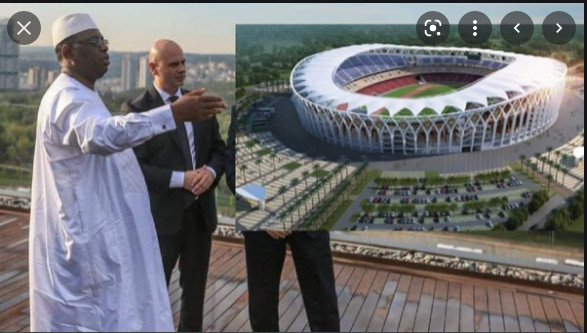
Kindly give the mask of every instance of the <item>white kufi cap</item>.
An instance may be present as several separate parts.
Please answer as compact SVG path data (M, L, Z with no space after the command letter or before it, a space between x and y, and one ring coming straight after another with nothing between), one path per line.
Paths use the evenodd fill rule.
M91 29L98 29L98 28L92 19L88 14L77 13L63 16L59 18L53 23L52 30L53 46L55 47L61 42L67 38L80 32Z

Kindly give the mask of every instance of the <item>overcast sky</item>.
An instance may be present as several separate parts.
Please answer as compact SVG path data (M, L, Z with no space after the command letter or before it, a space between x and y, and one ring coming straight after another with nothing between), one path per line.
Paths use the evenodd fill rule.
M187 53L222 53L235 54L235 24L415 24L419 17L426 12L432 10L442 12L452 24L457 24L463 15L471 11L480 11L486 14L495 24L499 24L505 15L513 11L522 11L528 14L536 24L540 24L549 13L556 11L564 11L570 14L577 24L584 24L584 4L472 4L340 4L174 4L170 3L160 4L0 4L0 17L8 18L18 11L29 11L36 15L41 22L42 30L40 37L32 46L51 46L51 25L54 20L63 15L78 12L84 12L91 15L105 37L111 41L110 49L114 51L147 51L155 39L168 38L176 40Z

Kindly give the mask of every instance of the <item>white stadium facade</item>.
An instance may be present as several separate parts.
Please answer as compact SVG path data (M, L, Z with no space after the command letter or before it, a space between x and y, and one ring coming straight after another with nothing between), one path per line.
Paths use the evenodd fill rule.
M567 69L565 64L552 59L490 50L453 47L426 47L371 44L364 44L333 49L304 58L293 69L290 79L295 107L304 128L315 136L330 143L358 150L387 154L440 154L487 150L514 144L536 136L550 127L556 120L563 95ZM437 88L430 83L447 84L457 88L435 94L433 89L418 98L419 89ZM383 96L391 92L400 90L409 86L407 93L394 97Z

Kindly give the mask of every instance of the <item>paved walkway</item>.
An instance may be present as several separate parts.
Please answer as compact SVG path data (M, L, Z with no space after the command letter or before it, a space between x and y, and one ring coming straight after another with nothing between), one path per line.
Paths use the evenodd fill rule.
M565 199L558 194L548 200L540 209L530 216L526 222L516 230L525 231L529 230L533 225L537 225L538 230L544 227L548 214L554 209L559 207L565 203Z

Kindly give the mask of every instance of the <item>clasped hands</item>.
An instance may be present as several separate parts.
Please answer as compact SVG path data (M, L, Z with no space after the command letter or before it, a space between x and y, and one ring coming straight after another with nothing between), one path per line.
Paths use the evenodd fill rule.
M185 171L184 175L183 188L186 190L191 192L195 195L199 195L207 191L210 187L214 181L214 176L212 172L208 169L206 165L204 165L198 169Z

